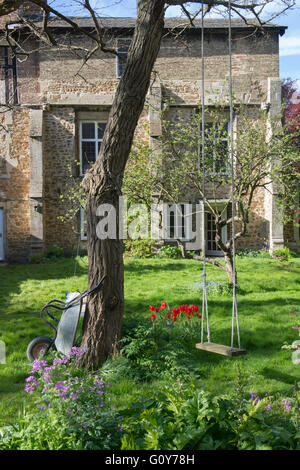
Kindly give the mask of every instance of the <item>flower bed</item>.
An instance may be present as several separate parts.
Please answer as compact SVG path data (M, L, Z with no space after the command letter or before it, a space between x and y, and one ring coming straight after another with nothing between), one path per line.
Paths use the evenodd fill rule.
M15 429L7 427L3 431L2 447L24 449L109 449L118 447L121 441L122 429L122 419L111 404L111 399L109 393L110 384L105 382L98 374L89 374L85 371L76 368L76 359L85 353L79 348L74 346L67 357L55 357L51 363L46 360L34 360L30 376L26 378L25 390L28 394L36 396L36 412L25 412L22 418L18 423L19 429L16 436Z

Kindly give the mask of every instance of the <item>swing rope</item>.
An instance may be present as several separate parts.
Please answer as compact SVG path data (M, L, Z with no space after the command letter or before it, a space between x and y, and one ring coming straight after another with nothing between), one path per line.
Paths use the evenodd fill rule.
M205 92L205 85L204 80L205 76L204 61L204 7L202 2L201 36L201 63L202 71L201 103L202 137L202 173L203 179L202 183L203 187L203 203L202 214L203 226L205 226L205 159ZM210 337L209 318L208 313L207 290L206 265L206 249L205 228L203 231L202 252L203 250L203 287L202 308L201 331L201 343L203 343L204 335L204 318L206 318L207 328L207 339L210 343ZM200 154L199 150L198 152L199 156Z
M235 164L234 160L233 141L233 123L234 119L233 102L233 90L232 83L233 85L232 68L232 42L231 7L231 0L229 0L228 5L229 24L228 41L229 65L229 95L230 117L230 144L229 148L231 169L231 194L232 216L232 250L233 282L233 292L232 315L231 348L234 344L234 323L236 319L237 336L238 340L238 346L240 349L240 336L238 316L238 311L236 293L236 268L235 257L236 253L235 238L235 200L234 193L235 181L234 168Z
M231 0L228 3L229 25L228 45L229 63L229 97L230 119L230 134L229 153L231 168L231 194L232 216L232 237L233 291L232 314L231 347L233 349L234 341L234 325L236 321L238 344L238 348L240 348L240 334L238 316L238 311L236 293L236 273L235 256L236 252L235 241L235 209L234 186L235 182L234 175L233 129L233 124L234 116L233 105L232 51L232 35L231 12ZM207 295L206 257L205 215L205 202L206 198L205 189L205 91L204 80L205 76L204 61L204 8L202 3L201 38L201 50L202 84L201 94L202 128L202 150L201 154L202 159L203 187L203 227L204 225L202 246L203 252L203 289L202 310L201 333L201 344L196 346L201 348L204 341L204 319L206 316L207 328L207 340L210 344L210 334L208 310ZM220 345L214 345L214 352L218 352L227 355L233 355L244 354L246 350L241 350L235 354L224 352L224 347ZM198 155L200 158L200 141L198 147ZM199 171L200 169L200 161L199 163Z

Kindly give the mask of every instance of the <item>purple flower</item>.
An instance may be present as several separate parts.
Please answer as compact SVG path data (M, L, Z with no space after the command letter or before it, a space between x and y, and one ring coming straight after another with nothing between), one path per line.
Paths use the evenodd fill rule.
M33 376L30 376L25 379L25 380L27 384L26 385L24 388L25 391L30 394L34 392L36 387L41 383L36 381L38 380Z
M251 399L251 401L255 401L256 405L260 399L260 397L256 394L252 392L251 395L250 401Z
M61 358L55 358L53 361L53 366L55 366L59 364L66 364L69 360L69 358L65 358L59 359Z
M37 381L36 377L32 376L30 376L25 379L25 380L27 383L30 382L37 383Z
M40 360L42 361L36 360L34 360L33 365L31 372L34 373L41 369L47 365L47 361L45 360Z
M271 410L271 405L270 404L264 407L266 408L263 409L270 410Z
M59 381L61 382L57 382L54 386L54 388L58 389L58 390L64 387L66 381Z
M84 351L81 350L81 348L74 346L68 354L69 357L76 356L80 357L81 356L84 354Z
M285 406L285 410L287 410L287 411L291 409L291 402L290 402L286 400L282 400L282 402L283 402Z

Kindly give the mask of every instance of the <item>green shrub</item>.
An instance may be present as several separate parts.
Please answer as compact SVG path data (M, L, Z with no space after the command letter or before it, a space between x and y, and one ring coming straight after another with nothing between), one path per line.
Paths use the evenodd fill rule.
M243 248L242 249L238 249L236 252L236 255L240 257L248 257L267 258L271 258L271 257L270 253L266 250L264 249L258 250Z
M209 292L213 294L224 295L232 295L233 287L233 285L228 282L214 281L208 281L210 280L206 281L206 288L207 292ZM189 286L191 290L193 290L201 294L203 290L203 281L200 281L195 284L193 284Z
M152 253L153 240L149 239L143 239L133 240L127 239L129 240L124 240L124 254L127 256L139 258L149 258L154 256L153 251Z
M34 361L31 375L26 380L25 392L36 396L36 409L28 412L24 411L15 425L2 428L0 435L0 449L37 450L49 450L114 449L120 447L122 428L121 418L111 404L108 388L110 384L106 383L96 374L89 374L85 370L76 368L76 358L84 353L79 348L73 347L68 357L55 357L52 364L46 360Z
M160 248L159 257L163 258L167 258L174 259L182 258L182 253L180 248L176 246L165 245Z
M274 256L281 259L282 260L290 260L288 259L292 258L293 254L288 247L283 247L285 248L278 249L274 251Z
M63 248L58 246L59 245L52 245L46 250L45 255L45 257L49 259L54 258L59 258L64 257L64 250Z
M29 259L29 263L34 264L41 264L47 262L47 258L46 258L45 254L41 253L42 254L37 254L30 257Z
M184 385L179 381L177 386L167 387L160 391L152 392L143 396L135 403L130 414L124 423L125 432L122 438L122 450L128 449L165 450L259 450L300 449L300 435L297 422L297 400L276 400L271 397L260 398L252 392L250 399L243 399L226 396L215 397L192 384ZM127 412L123 409L122 414Z

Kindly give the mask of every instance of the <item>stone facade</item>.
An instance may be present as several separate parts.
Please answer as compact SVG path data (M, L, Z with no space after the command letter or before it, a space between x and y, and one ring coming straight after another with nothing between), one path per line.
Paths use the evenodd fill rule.
M56 37L63 46L49 47L22 31L24 48L30 52L27 60L17 63L17 83L18 103L8 112L2 105L0 139L0 209L4 209L4 251L6 260L25 261L38 250L43 250L54 244L61 246L66 249L74 249L78 243L79 218L67 225L58 218L66 213L66 207L60 196L67 192L69 165L75 177L80 175L76 161L80 160L80 134L79 127L82 120L106 121L119 80L116 76L116 56L99 52L95 53L84 67L75 46L84 44L88 48L93 43L61 22L54 23ZM177 37L173 37L171 29L164 38L154 68L153 80L148 94L147 105L141 116L135 136L149 143L154 152L158 148L161 129L159 113L165 103L171 99L172 110L185 109L187 113L198 103L201 95L201 29L188 29ZM266 34L256 33L236 22L233 28L233 91L240 100L252 107L260 107L262 101L268 101L275 111L281 103L273 87L279 83L278 36L284 32L284 28L276 27L268 29ZM228 61L226 24L214 22L205 28L205 76L206 104L210 104L228 93ZM240 246L256 248L274 247L273 238L280 244L284 242L283 236L296 247L298 241L292 238L293 230L275 227L273 199L262 190L257 193L247 236L241 242ZM129 38L132 31L132 20L120 19L121 29L117 18L107 31L108 47L115 47L118 36ZM71 36L73 49L68 48Z

